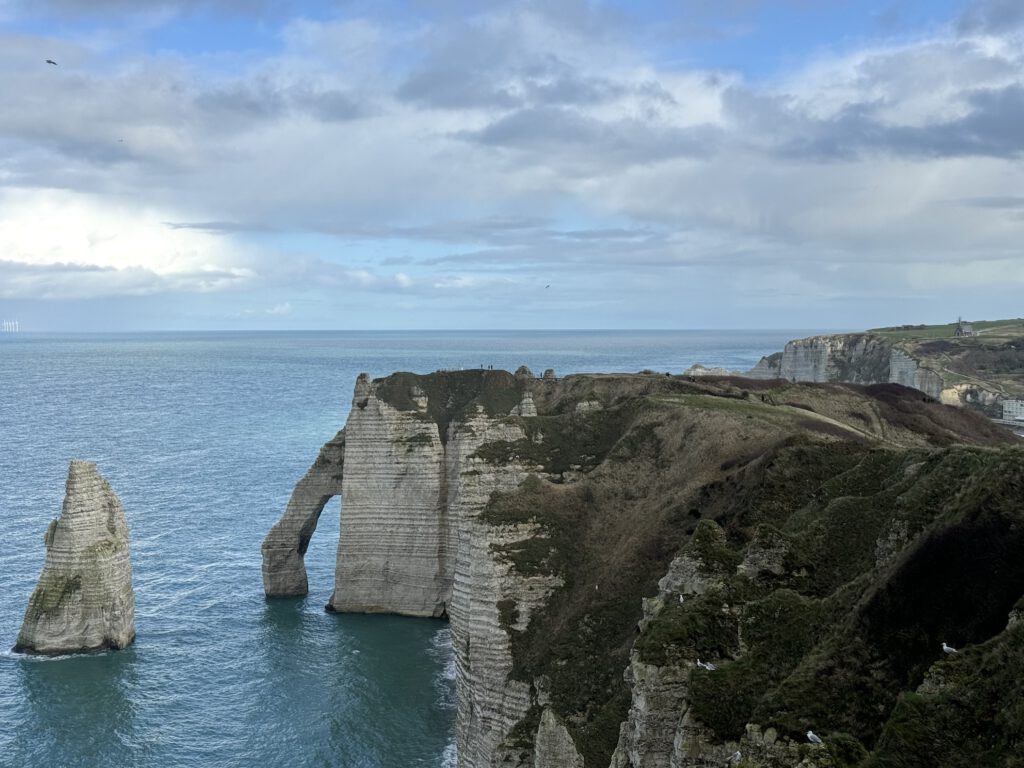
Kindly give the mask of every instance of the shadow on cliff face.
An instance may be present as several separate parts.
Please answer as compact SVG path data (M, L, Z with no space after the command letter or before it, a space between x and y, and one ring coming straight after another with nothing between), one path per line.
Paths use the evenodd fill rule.
M1019 512L1010 518L987 505L971 511L968 519L928 535L903 561L888 580L869 600L859 614L860 630L867 642L885 654L895 680L906 688L915 688L921 681L927 668L940 656L940 643L946 642L955 647L984 642L1005 628L1010 610L1024 592L1024 523ZM1007 479L1000 492L1014 485Z
M825 638L778 687L764 694L751 719L772 725L796 739L810 726L825 732L845 731L869 746L875 744L901 692L917 689L935 662L943 659L942 641L962 649L984 643L1005 630L1010 612L1024 592L1024 480L1024 453L953 449L938 456L915 479L914 484L900 486L890 501L902 517L892 518L897 527L928 513L924 529L916 539L909 529L910 544L888 567L867 568L823 601L833 618L823 627Z

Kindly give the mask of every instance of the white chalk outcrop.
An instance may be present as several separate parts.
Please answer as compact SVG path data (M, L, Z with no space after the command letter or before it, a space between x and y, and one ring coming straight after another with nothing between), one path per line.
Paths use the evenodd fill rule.
M565 726L549 707L544 709L540 721L535 737L535 763L534 768L584 768L584 762L577 750L574 742Z
M45 536L46 554L44 568L29 602L15 651L52 655L127 647L135 638L134 609L128 527L122 505L108 483L98 472L95 463L75 460L70 465L61 517L51 522Z
M884 383L895 383L918 389L932 397L939 399L944 386L941 375L920 365L918 361L896 347L888 340L872 334L840 334L809 337L788 342L782 352L762 358L756 366L744 375L756 379L784 379L796 382L838 382L869 385Z
M307 594L309 587L303 558L322 511L331 498L340 494L345 453L345 431L341 430L335 437L324 445L314 463L294 489L284 515L270 531L262 544L262 569L265 593L269 596L299 596Z
M450 400L437 404L415 384L397 394L404 406L398 409L381 391L382 383L361 374L356 383L352 409L344 430L343 461L323 460L330 444L298 487L283 518L274 526L263 545L264 583L268 596L306 593L301 557L328 495L341 495L343 508L334 589L327 610L342 612L379 612L418 616L449 616L456 658L457 740L460 768L484 768L504 758L506 738L533 704L529 684L513 679L510 630L523 629L560 581L544 575L523 576L495 552L537 533L533 524L494 525L479 519L493 493L513 491L530 474L540 471L517 460L490 463L475 454L486 443L510 443L526 438L520 419L537 416L527 377L495 371L485 373L514 396L515 406L490 414L476 401L454 409ZM502 615L498 604L515 604L514 619Z
M443 447L437 424L426 417L427 397L420 392L409 393L416 410L399 410L378 398L368 377L363 375L357 380L352 408L346 427L346 458L341 488L343 511L337 554L335 586L327 608L341 612L383 612L414 616L440 616L445 613L451 583L452 529L447 515Z

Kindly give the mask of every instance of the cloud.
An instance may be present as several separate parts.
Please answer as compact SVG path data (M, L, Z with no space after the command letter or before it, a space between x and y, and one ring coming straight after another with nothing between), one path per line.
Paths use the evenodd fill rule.
M298 4L293 2L272 3L267 0L11 0L10 5L21 12L37 14L43 13L56 16L78 17L101 16L112 14L180 14L198 11L210 11L235 15L262 16L277 7L279 11L286 7L297 10Z
M573 163L584 161L589 165L607 166L622 163L644 163L676 157L701 155L714 151L719 132L712 126L686 127L659 126L637 119L603 120L583 114L576 110L560 107L544 107L520 110L503 117L479 131L459 133L460 138L490 146L531 151L551 158L551 165L564 165L566 160Z
M956 22L956 30L964 35L981 34L1003 35L1010 31L1024 26L1024 6L1017 0L973 0Z
M1024 117L1024 86L1015 85L1004 88L979 90L964 95L968 113L961 118L919 126L891 125L879 119L873 105L861 104L844 108L840 113L825 121L806 120L803 135L793 138L782 147L787 154L824 158L846 158L866 152L883 152L902 157L941 157L984 156L1016 158L1024 151L1024 133L1017 129Z
M242 287L256 278L256 273L219 238L201 232L177 231L163 224L163 215L122 203L103 202L86 196L51 190L7 190L0 194L0 258L4 280L0 281L0 297L14 298L74 299L181 292L214 292Z
M1013 210L1024 209L1024 197L1020 196L1015 196L1007 195L1005 196L986 196L967 198L961 198L958 202L962 204L974 207L1002 210Z
M780 75L750 81L736 72L704 69L646 45L651 29L600 2L443 2L421 5L416 17L354 4L332 19L294 18L280 25L274 47L241 55L146 52L144 42L104 48L77 36L0 36L0 89L9 96L0 117L0 246L5 296L92 296L235 291L238 307L290 307L296 324L316 301L336 307L339 294L370 316L391 318L380 305L446 313L532 306L531 290L554 281L566 306L648 306L647 292L669 317L685 291L693 302L718 289L732 305L759 286L797 285L824 296L899 295L946 290L952 282L923 282L902 264L943 272L944 265L1014 263L1022 239L1019 190L1024 188L1024 57L1012 34L966 24L968 18L1005 19L1006 7L979 3L945 28L805 55ZM726 7L700 2L695 21L737 31L769 6L737 0ZM63 65L46 68L38 61L38 50L55 50ZM59 7L69 14L85 6L67 1ZM169 13L199 7L183 1Z

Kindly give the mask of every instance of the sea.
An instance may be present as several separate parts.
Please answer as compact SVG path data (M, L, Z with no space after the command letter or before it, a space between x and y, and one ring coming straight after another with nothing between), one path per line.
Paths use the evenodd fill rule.
M0 335L0 681L0 765L5 768L220 767L440 768L454 765L454 669L450 634L445 621L391 616L327 614L342 507L336 499L324 514L306 556L311 591L306 598L266 600L262 588L259 545L322 444L344 426L357 374L487 367L513 370L526 363L535 373L682 371L694 362L745 370L789 340L818 331L240 332L48 335L27 333ZM126 650L51 659L10 652L44 559L43 533L61 508L68 463L72 457L95 461L123 502L130 528L136 604L136 642Z

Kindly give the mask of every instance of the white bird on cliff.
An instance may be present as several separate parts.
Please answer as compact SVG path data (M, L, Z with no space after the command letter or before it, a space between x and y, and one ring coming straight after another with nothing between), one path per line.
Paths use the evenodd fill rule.
M817 744L821 744L823 743L821 738L811 730L808 730L806 734L807 738L810 743Z
M697 662L697 666L708 671L715 671L717 668L713 663L709 662L703 662L698 658Z
M947 645L944 640L942 643L942 651L946 654L953 654L959 652L954 647Z
M728 763L738 763L742 758L742 754L738 749L729 757Z

